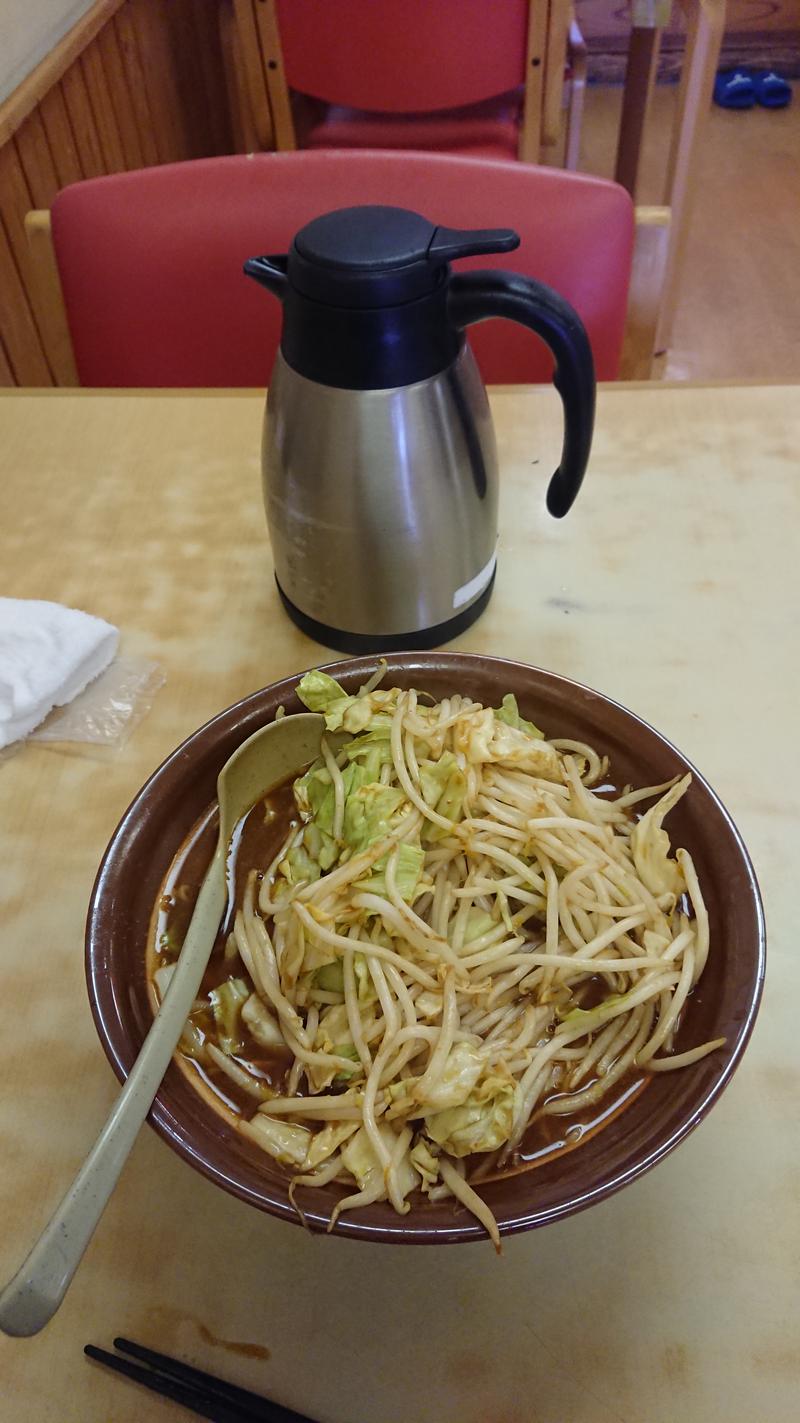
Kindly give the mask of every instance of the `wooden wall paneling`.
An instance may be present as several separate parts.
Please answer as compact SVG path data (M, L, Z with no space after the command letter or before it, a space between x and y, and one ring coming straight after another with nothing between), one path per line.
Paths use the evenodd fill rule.
M56 383L60 385L76 384L77 380L70 341L63 339L63 297L53 306L51 288L39 280L42 267L29 243L26 216L33 205L30 189L14 142L0 148L0 219L38 331L43 354ZM61 323L57 320L60 311Z
M76 62L64 75L60 83L85 178L101 176L107 171L87 87L80 62Z
M66 71L84 51L123 4L125 0L96 0L95 4L77 22L67 34L0 106L0 145L6 142L30 113L35 109L44 97L59 81Z
M238 51L247 85L250 117L255 134L255 147L261 151L283 146L277 139L277 130L274 130L265 68L262 60L261 47L253 7L253 0L234 0L233 6L238 40Z
M29 186L13 141L0 149L0 222L17 263L24 277L28 276L25 266L28 255L24 224L24 217L27 210L34 206Z
M80 61L102 154L104 171L109 174L124 171L126 167L126 158L113 101L99 47L95 41L86 51Z
M27 294L22 282L4 226L0 223L0 327L4 347L16 384L26 386L51 386L53 381Z
M220 0L173 0L155 7L150 0L130 0L134 19L139 30L140 50L144 56L146 46L161 54L163 63L158 96L151 94L151 109L158 128L172 127L175 141L169 154L170 162L231 152L232 143L224 69L217 23Z
M26 346L31 345L34 349L32 369L41 372L36 347L40 348L48 369L45 384L51 384L54 372L48 361L46 342L39 336L42 312L32 293L33 264L27 242L24 224L25 213L32 205L31 192L15 142L11 141L0 149L0 241L8 247L11 263L6 263L5 272L10 272L12 264L18 275L17 280L9 276L10 285L3 284L2 303L2 329L10 322L13 328L8 342L16 357L26 362ZM35 340L30 329L30 316L35 324Z
M56 85L43 99L38 110L46 133L60 187L82 179L84 175L71 124L60 85Z
M1 336L0 339L0 387L7 387L16 385L14 373L6 355Z
M25 173L33 205L49 208L59 188L59 182L46 132L38 111L33 111L17 131L13 141Z
M115 15L113 21L127 82L127 89L139 139L144 167L158 164L159 157L138 46L136 32L126 6Z
M159 24L172 56L172 70L173 106L181 115L183 134L181 158L186 159L209 155L213 150L209 145L207 115L208 101L204 79L197 60L197 49L200 41L196 23L203 8L191 0L172 0L163 9Z
M25 215L35 204L16 146L13 142L0 149L0 222L21 276L27 287L32 273L29 249L24 225Z
M112 24L108 24L98 36L95 44L111 95L122 146L126 169L131 170L144 166L144 156L132 107L125 68L116 32Z
M178 87L176 80L176 60L180 58L172 52L169 24L169 6L162 4L154 5L151 0L128 0L126 13L135 32L144 78L156 145L161 163L180 161L188 157L191 150L190 136L188 132L188 116L179 100Z
M185 53L192 58L198 86L205 97L205 103L196 125L192 125L193 146L189 156L220 155L233 151L233 140L223 60L219 36L219 20L220 0L210 4L205 0L178 0L169 6L169 14L174 23L174 16L181 24L181 37L180 54Z

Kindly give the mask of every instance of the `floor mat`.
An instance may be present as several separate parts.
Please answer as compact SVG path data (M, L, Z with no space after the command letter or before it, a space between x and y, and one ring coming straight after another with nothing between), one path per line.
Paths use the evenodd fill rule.
M719 67L731 68L740 64L766 69L773 68L787 78L800 77L800 29L797 0L728 0L726 29ZM589 78L596 82L621 83L624 79L627 48L630 31L630 8L616 0L576 0L578 21L589 49ZM663 34L658 78L665 80L678 78L686 36L678 5L674 3L672 21Z

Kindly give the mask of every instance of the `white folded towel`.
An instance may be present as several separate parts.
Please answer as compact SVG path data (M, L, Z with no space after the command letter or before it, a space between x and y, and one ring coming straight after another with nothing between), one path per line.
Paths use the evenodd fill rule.
M26 736L41 722L54 706L63 706L72 700L113 660L120 635L115 627L95 616L51 602L0 597L0 748Z

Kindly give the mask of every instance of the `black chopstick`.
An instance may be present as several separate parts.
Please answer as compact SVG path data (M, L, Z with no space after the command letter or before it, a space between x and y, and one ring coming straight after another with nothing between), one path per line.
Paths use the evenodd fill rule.
M209 1420L213 1423L242 1423L246 1418L253 1419L255 1414L245 1415L240 1409L229 1406L203 1395L199 1390L162 1376L151 1370L92 1345L86 1345L83 1352L90 1358L101 1363L159 1395L171 1399L191 1410L195 1415Z
M115 1349L143 1362L135 1363L92 1345L85 1346L84 1352L88 1357L141 1384L155 1393L173 1400L214 1423L312 1423L308 1418L258 1395L176 1360L123 1338L115 1338Z
M202 1391L213 1401L240 1408L244 1419L267 1420L267 1423L309 1423L308 1419L269 1401L250 1391L226 1382L198 1369L121 1337L114 1338L115 1349L134 1358L178 1382Z

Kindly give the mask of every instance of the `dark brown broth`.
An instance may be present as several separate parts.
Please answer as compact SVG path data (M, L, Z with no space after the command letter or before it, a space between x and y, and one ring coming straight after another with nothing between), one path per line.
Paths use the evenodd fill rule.
M291 778L260 800L237 825L227 866L228 894L226 909L201 985L199 996L203 997L233 974L250 979L238 957L225 961L225 945L232 929L237 905L241 905L249 875L254 868L259 874L268 867L295 821L296 812ZM174 961L175 954L161 952L162 935L168 934L177 948L182 945L202 883L214 853L218 828L218 809L216 802L193 827L168 872L158 907L154 932L151 936L152 967L147 977L160 965ZM275 1090L283 1088L292 1062L290 1051L269 1053L252 1036L243 1022L240 1027L242 1049L235 1060ZM200 1064L186 1055L183 1059L232 1110L247 1117L253 1114L254 1100L212 1063ZM208 1014L208 1037L215 1040L212 1015Z
M202 997L232 974L248 977L238 957L227 963L224 958L225 944L251 872L264 873L293 825L299 824L293 794L294 775L259 801L237 826L228 865L228 898L226 910L201 986ZM531 1123L514 1158L503 1171L487 1170L485 1157L472 1157L473 1167L485 1166L480 1175L487 1180L538 1166L555 1155L568 1152L607 1125L643 1090L651 1078L631 1069L600 1102L569 1114L540 1116ZM175 954L165 955L159 947L163 933L169 933L177 947L182 944L205 873L210 863L217 840L218 810L215 802L195 824L170 867L154 917L148 953L148 979L161 964L174 961ZM215 1099L237 1115L249 1118L254 1112L254 1100L212 1063L201 1064L186 1055L181 1058L196 1083L200 1077ZM283 1089L292 1061L290 1052L269 1054L241 1024L242 1049L235 1060L274 1089ZM599 975L589 984L582 1006L589 1007L601 999L605 988ZM619 796L621 789L607 783L601 792ZM208 1014L208 1036L214 1041L213 1018ZM591 1078L582 1084L581 1090L591 1085Z

